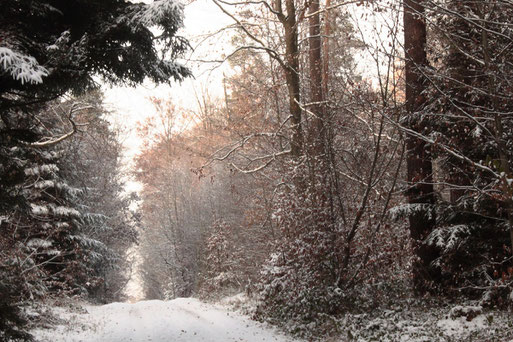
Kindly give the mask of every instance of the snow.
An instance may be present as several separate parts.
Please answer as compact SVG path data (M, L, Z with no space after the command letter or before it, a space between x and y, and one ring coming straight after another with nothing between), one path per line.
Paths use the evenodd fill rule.
M449 316L452 318L464 317L469 318L474 317L482 313L483 310L481 306L475 306L471 305L467 306L457 305L450 309Z
M433 230L427 238L427 243L430 245L434 245L439 248L443 250L445 253L454 249L458 247L460 243L466 236L470 234L470 226L461 224L463 225L457 225L445 227L440 227Z
M30 204L31 208L31 212L35 215L47 215L49 212L48 208L46 206L42 206L32 203Z
M63 217L71 217L69 216L77 217L81 217L80 212L73 208L71 208L63 206L53 206L52 209L53 213L56 215Z
M225 307L208 304L192 298L180 298L169 301L142 301L134 304L122 303L117 303L101 306L86 305L84 313L73 313L63 309L58 309L61 317L67 319L67 324L58 326L49 330L40 329L33 331L37 341L68 342L95 342L99 341L120 342L130 341L175 342L185 341L190 342L201 341L205 342L236 341L295 341L282 335L269 327L236 313L230 311Z
M37 248L47 248L52 246L52 241L45 240L37 238L36 238L29 240L29 242L27 244L28 247Z
M415 299L408 304L404 303L393 307L389 310L378 309L364 314L348 314L341 320L339 330L353 337L348 341L367 342L468 342L510 341L513 336L513 323L510 312L497 310L485 310L478 306L465 302L460 305L452 306L440 305ZM341 338L340 342L348 340Z
M38 84L43 82L42 78L49 75L49 73L47 69L38 64L37 60L33 57L23 55L6 47L0 47L0 69L10 74L15 80L19 81L23 84L27 83Z
M44 165L40 165L25 169L24 172L27 176L38 176L42 174L51 174L59 171L58 167L54 164L46 164Z
M180 1L174 0L158 0L146 5L146 9L145 10L140 18L141 23L146 26L151 26L159 23L166 19L166 17L169 17L169 13L175 14L176 18L177 17L181 19L177 23L180 27L184 27L182 22L184 6Z
M468 321L466 317L459 317L454 319L450 318L438 321L437 325L442 331L446 336L460 336L464 334L468 334L470 332L482 330L486 329L489 325L487 319L485 315L479 315L470 321Z

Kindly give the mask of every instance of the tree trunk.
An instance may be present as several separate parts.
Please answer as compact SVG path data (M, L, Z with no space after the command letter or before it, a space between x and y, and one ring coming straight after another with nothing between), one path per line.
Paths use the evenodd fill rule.
M331 8L331 0L326 0L325 7L326 9L324 15L324 38L322 41L322 52L323 56L322 61L322 88L324 99L328 99L329 66L330 46L330 38L332 31L332 26L331 19L332 21L330 6Z
M286 5L287 15L282 22L285 31L286 57L287 66L285 71L287 86L289 94L289 104L291 115L292 131L291 152L294 157L298 157L302 154L303 140L302 127L301 123L302 117L302 110L300 106L300 88L299 65L298 31L297 32L296 12L294 0L286 0Z
M426 101L422 93L425 87L425 78L420 69L427 65L426 48L426 27L424 17L424 7L418 2L421 0L404 0L404 24L405 72L406 110L409 116L413 116L423 107ZM439 273L431 267L431 263L438 257L436 249L426 245L424 241L434 228L436 221L434 211L429 208L423 208L419 210L413 210L409 217L410 234L413 240L416 257L413 266L413 282L415 292L420 295L429 291L439 278ZM408 202L413 205L425 204L429 207L435 203L432 175L431 147L424 142L409 135L406 139L407 151L407 179L409 187L407 194ZM418 119L411 117L412 129L422 131L422 125Z
M320 5L319 0L313 0L310 5L309 11L310 15L309 24L309 56L310 78L311 105L310 109L314 116L312 122L312 126L310 130L310 137L309 141L316 156L318 156L324 153L324 122L325 118L324 109L323 79L322 70L323 66L321 52L320 12L319 14Z

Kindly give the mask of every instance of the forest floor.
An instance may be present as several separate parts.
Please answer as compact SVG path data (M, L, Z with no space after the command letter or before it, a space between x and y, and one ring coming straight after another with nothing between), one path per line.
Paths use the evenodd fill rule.
M245 314L251 306L242 296L236 296L219 304L208 304L193 298L183 298L167 301L143 301L132 304L126 303L116 303L100 306L81 303L69 303L51 307L49 316L55 317L44 328L40 327L32 331L38 342L143 342L147 341L158 342L222 342L237 341L241 342L274 341L282 342L305 341L286 336L270 326L253 321ZM440 303L435 305L413 301L409 303L403 303L394 308L377 310L367 314L348 314L338 320L339 335L325 340L334 342L513 342L513 313L505 311L494 311L484 310L477 306Z
M52 314L60 318L58 322L32 331L38 342L141 342L145 341L160 342L189 342L270 341L286 342L295 340L286 337L270 327L254 321L223 306L208 304L192 298L181 298L169 301L143 301L132 304L126 303L115 303L101 306L85 305L74 305L66 307L53 307Z

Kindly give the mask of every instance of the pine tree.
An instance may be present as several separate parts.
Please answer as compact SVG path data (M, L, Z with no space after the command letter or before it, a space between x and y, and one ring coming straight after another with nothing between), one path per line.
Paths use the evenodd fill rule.
M63 131L61 122L46 122L46 111L52 108L49 102L70 93L79 94L96 87L94 76L112 84L139 84L147 78L156 83L165 83L172 79L181 80L190 74L187 68L176 61L187 47L187 42L176 34L183 22L183 6L174 0L158 1L151 4L134 4L124 0L90 1L86 0L58 1L7 0L2 2L0 17L0 223L2 242L1 262L16 270L4 286L14 288L17 283L22 289L17 296L3 296L1 306L11 308L15 316L18 302L49 290L69 290L85 293L88 282L95 273L93 269L95 254L104 247L99 239L86 237L82 232L87 219L80 207L81 189L70 185L64 176L58 143L76 133L77 128L71 116L64 121L71 125L70 131ZM17 320L5 321L3 314L0 321L14 327ZM154 28L158 28L160 34L156 37Z
M442 273L442 284L445 291L460 290L474 296L482 296L485 302L502 301L511 289L512 284L511 257L513 240L510 236L513 226L511 191L513 148L513 121L510 114L513 108L509 99L512 93L513 70L510 61L513 56L509 47L513 40L513 32L510 25L513 6L507 1L447 1L441 9L434 11L437 27L444 27L443 33L434 29L434 36L439 38L440 46L433 46L432 59L436 67L427 72L431 84L426 96L431 99L425 109L429 124L429 136L439 170L436 182L442 184L436 229L425 240L440 251L440 257L432 262Z
M125 254L136 240L134 213L129 209L131 196L124 194L124 183L121 179L121 146L116 132L106 120L108 113L103 107L101 93L93 92L77 99L59 104L59 109L66 111L76 103L88 104L89 109L85 110L79 114L77 120L88 124L81 126L81 130L61 144L62 156L58 164L64 177L71 186L80 190L74 205L82 214L79 233L75 237L84 244L83 252L87 263L93 272L87 281L87 292L95 299L103 302L122 299L121 289L127 282L126 275L128 267Z
M15 106L27 105L55 98L70 90L79 92L96 86L92 76L101 76L105 81L116 84L120 83L137 84L148 78L156 83L168 82L172 79L180 80L189 75L189 71L175 60L187 47L187 42L175 34L182 25L183 6L175 0L157 1L151 4L134 4L130 2L113 0L99 1L76 0L63 2L53 1L5 0L2 4L3 9L0 18L1 28L0 32L1 44L0 57L2 72L0 76L0 104L3 109ZM160 32L156 37L151 28L158 27Z

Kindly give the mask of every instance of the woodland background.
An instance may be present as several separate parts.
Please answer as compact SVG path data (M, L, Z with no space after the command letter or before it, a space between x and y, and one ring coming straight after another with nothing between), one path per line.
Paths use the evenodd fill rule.
M125 253L138 242L145 295L148 300L198 296L214 300L243 291L255 301L251 315L308 338L337 332L336 318L348 313L370 312L399 303L433 301L470 301L480 307L507 308L513 302L513 141L512 86L513 4L508 0L364 1L332 2L282 0L251 2L213 1L231 20L233 52L212 63L229 63L234 73L224 78L224 97L218 99L206 91L196 94L198 110L184 110L165 99L153 99L158 115L141 124L139 132L145 143L132 173L143 186L139 196L125 194L121 174L121 146L116 132L107 121L95 77L114 84L139 84L147 77L157 84L182 79L194 72L177 62L189 46L179 35L184 6L172 1L158 1L148 5L118 1L88 2L30 1L6 0L0 19L0 116L0 231L0 337L26 340L24 305L49 297L84 296L98 302L121 300L131 269ZM130 202L138 200L136 213Z

